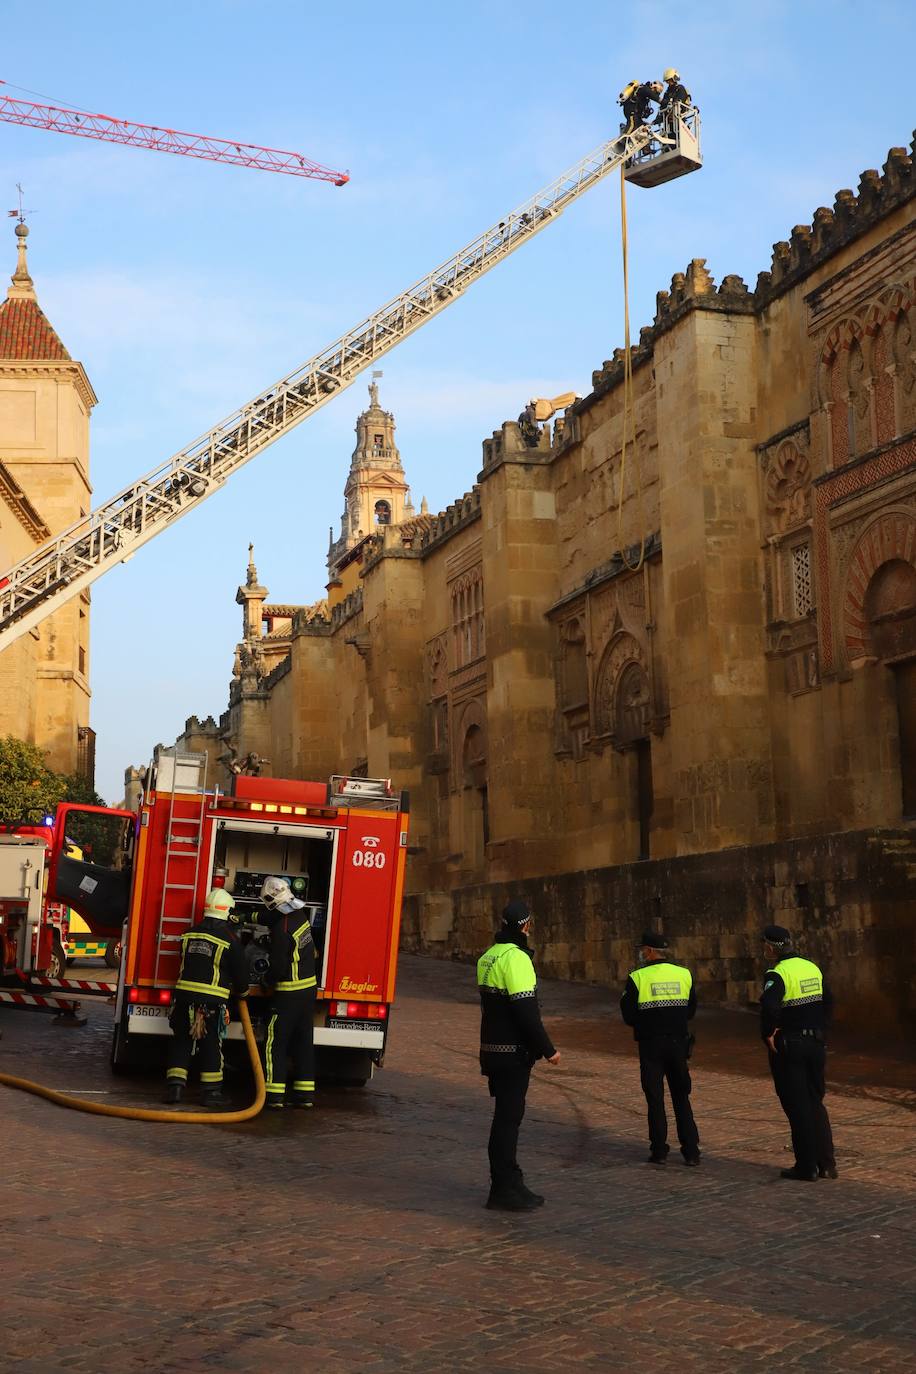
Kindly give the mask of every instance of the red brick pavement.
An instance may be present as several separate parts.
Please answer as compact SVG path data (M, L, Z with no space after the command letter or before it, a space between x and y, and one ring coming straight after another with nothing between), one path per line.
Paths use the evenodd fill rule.
M476 1066L477 1001L471 969L405 957L387 1066L363 1092L320 1093L316 1112L270 1115L236 1128L155 1126L83 1116L0 1087L3 1222L0 1370L39 1374L229 1371L258 1374L323 1368L366 1371L625 1369L735 1371L764 1369L916 1371L914 1118L903 1065L856 1059L858 1084L829 1096L842 1177L813 1186L781 1183L776 1170L787 1163L786 1126L761 1066L751 1018L701 1018L693 1094L705 1154L702 1169L648 1169L637 1064L607 993L558 983L544 984L542 997L564 1055L562 1067L536 1069L521 1144L527 1176L549 1196L542 1211L517 1217L484 1211L489 1100ZM110 1080L106 1066L110 1010L98 1007L85 1030L60 1030L42 1017L7 1011L1 1018L0 1067L72 1090L106 1092L106 1101L146 1102L159 1091L154 1079Z

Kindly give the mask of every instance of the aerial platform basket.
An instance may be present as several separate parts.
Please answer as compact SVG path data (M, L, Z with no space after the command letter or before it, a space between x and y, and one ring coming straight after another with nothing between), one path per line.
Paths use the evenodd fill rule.
M699 169L702 165L700 146L700 112L694 107L682 108L682 112L672 126L662 126L649 142L626 163L625 176L627 181L642 187L654 187Z

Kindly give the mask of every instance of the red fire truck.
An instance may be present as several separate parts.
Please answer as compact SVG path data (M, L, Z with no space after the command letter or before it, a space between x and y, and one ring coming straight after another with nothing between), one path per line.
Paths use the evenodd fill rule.
M308 908L319 954L315 1043L319 1075L363 1083L383 1059L395 981L408 829L408 799L384 780L337 776L326 784L239 775L229 794L206 788L206 755L161 750L150 770L138 814L111 811L117 822L132 816L121 846L109 846L109 865L70 857L62 844L54 849L49 888L55 897L79 912L98 936L122 939L111 1060L115 1070L131 1063L144 1048L165 1044L173 989L178 973L180 935L199 917L207 890L221 884L236 898L240 934L252 972L249 1008L257 1028L261 977L266 967L267 928L261 922L260 888L265 876L283 876ZM61 838L78 825L71 813L86 809L69 803L58 808L54 832ZM241 1027L233 1021L229 1038L241 1038Z

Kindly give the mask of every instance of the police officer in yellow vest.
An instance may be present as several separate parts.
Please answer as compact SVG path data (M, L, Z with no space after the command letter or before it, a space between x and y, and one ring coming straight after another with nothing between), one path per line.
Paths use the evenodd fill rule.
M817 965L795 953L790 932L782 926L770 925L763 932L764 952L769 964L761 997L761 1034L768 1047L771 1072L779 1101L790 1123L795 1161L793 1168L781 1170L781 1178L813 1182L820 1178L837 1178L837 1172L830 1121L824 1105L826 1048L825 1036L833 1006L832 992Z
M477 977L481 1006L480 1059L481 1073L488 1078L490 1095L494 1100L494 1112L488 1145L491 1185L487 1208L519 1212L533 1210L544 1203L544 1197L527 1188L516 1158L519 1129L523 1116L532 1065L540 1058L555 1066L561 1059L542 1023L537 996L537 980L527 941L531 916L524 900L509 900L503 912L503 923L494 943L478 960Z
M246 997L249 989L248 965L240 942L229 925L235 899L223 889L214 887L207 895L202 920L181 936L180 969L169 1023L173 1033L168 1058L166 1101L175 1104L181 1100L192 1057L199 1055L202 1106L216 1108L229 1102L222 1092L223 1072L222 1042L228 1025L227 1003L230 993Z
M692 1041L688 1024L696 1009L696 995L690 970L667 960L668 943L664 936L645 932L641 939L641 964L629 974L620 1002L623 1020L632 1027L639 1047L641 1085L647 1101L650 1153L647 1163L664 1166L669 1151L663 1086L667 1082L675 1115L678 1136L685 1166L700 1165L699 1137L690 1102L691 1082L688 1063Z
M294 897L288 881L271 875L262 884L261 899L270 914L267 919L270 926L269 973L266 980L273 988L271 1014L266 1032L265 1055L267 1108L281 1109L286 1105L287 1059L292 1058L293 1068L291 1106L310 1109L314 1104L315 1081L314 1056L314 1017L317 993L316 952L305 903Z

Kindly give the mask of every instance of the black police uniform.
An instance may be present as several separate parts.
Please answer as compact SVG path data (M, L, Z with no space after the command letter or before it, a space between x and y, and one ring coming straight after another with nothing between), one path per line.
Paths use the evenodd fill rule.
M230 994L244 995L249 989L248 964L241 944L226 920L206 917L181 936L181 964L169 1023L173 1033L168 1055L167 1082L172 1100L178 1100L188 1076L192 1055L199 1054L200 1074L204 1102L222 1100L220 1090L223 1079L222 1035L226 1019L226 1005Z
M836 1177L836 1164L830 1119L824 1105L826 1056L826 1035L833 1009L832 991L818 966L793 954L787 932L779 961L766 974L761 999L761 1035L765 1042L774 1035L775 1053L768 1044L770 1068L778 1098L790 1125L795 1162L794 1169L782 1171L783 1176L813 1181L816 1177ZM779 940L770 940L778 948Z
M481 1002L480 1071L488 1080L489 1092L494 1101L494 1112L488 1144L491 1184L488 1206L519 1210L542 1203L543 1198L527 1189L516 1158L519 1131L524 1111L532 1066L540 1058L552 1058L556 1051L542 1022L536 992L536 977L526 937L518 928L527 916L526 910L521 921L508 922L498 933L494 944L478 960L478 985ZM522 904L509 903L508 911Z
M268 1023L265 1047L267 1104L280 1107L285 1101L288 1057L292 1056L293 1068L292 1104L298 1107L312 1107L315 1088L314 1052L314 1015L317 992L316 955L310 924L304 906L292 910L273 913L271 923L268 979L273 988L271 1015Z
M663 1163L669 1152L663 1085L667 1082L675 1117L681 1152L687 1164L699 1164L699 1136L690 1101L691 1083L688 1060L692 1043L688 1023L696 1012L696 994L692 979L686 970L666 959L655 959L643 964L628 977L620 1002L623 1021L632 1028L639 1048L641 1085L647 1102L651 1163ZM639 978L646 978L652 987L651 970L665 966L687 975L690 981L689 993L684 997L682 987L672 988L672 996L665 996L666 988L654 1000L640 1004ZM653 947L647 939L644 944Z

